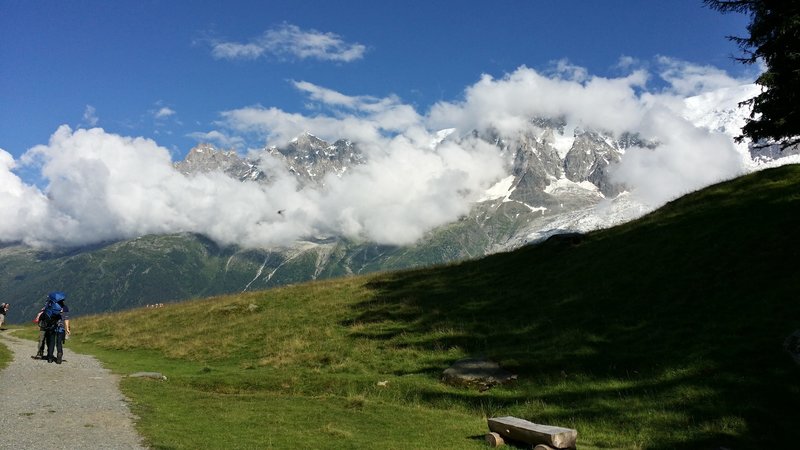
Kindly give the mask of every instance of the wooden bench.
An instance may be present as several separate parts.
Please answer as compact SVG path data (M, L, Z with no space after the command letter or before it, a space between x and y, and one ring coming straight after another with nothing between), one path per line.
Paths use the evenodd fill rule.
M487 443L494 447L502 445L504 439L522 442L533 445L541 445L557 449L572 449L576 448L577 430L554 426L542 425L514 417L488 418L488 426L492 433L486 436Z

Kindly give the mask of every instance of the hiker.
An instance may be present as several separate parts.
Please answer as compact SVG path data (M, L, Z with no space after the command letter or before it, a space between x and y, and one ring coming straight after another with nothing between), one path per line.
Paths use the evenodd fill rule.
M70 334L69 308L63 300L58 303L62 306L61 320L59 320L56 330L56 340L57 352L56 363L61 365L63 357L63 344Z
M61 365L63 356L63 343L70 331L69 320L69 307L65 304L66 294L58 291L49 294L48 299L43 312L40 318L40 328L44 328L47 350L47 354L46 358L48 362L55 362ZM54 358L54 350L57 352Z
M8 310L10 306L8 303L3 303L1 304L0 305L0 329L3 329L2 326L5 320Z
M30 358L37 359L42 359L44 351L45 345L45 341L46 331L43 327L43 323L40 319L45 309L44 306L37 314L33 320L35 324L39 325L39 334L37 346L37 351L35 355Z

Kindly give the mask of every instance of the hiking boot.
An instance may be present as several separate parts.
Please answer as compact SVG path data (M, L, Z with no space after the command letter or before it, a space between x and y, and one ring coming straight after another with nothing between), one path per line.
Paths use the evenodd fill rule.
M61 364L62 363L62 359L63 353L58 353L56 358L56 362L57 364Z

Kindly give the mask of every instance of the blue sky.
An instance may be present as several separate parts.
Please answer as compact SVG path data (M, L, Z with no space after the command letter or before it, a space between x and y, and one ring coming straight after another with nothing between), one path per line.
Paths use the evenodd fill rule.
M733 144L746 114L736 104L756 94L752 83L761 67L744 67L730 58L739 51L725 36L746 34L747 16L723 15L705 8L700 0L556 0L359 2L303 1L0 1L0 242L21 242L35 246L78 245L158 233L193 232L205 234L220 243L256 247L287 245L305 237L337 235L389 244L410 244L432 229L459 218L510 174L511 163L498 147L471 137L473 131L506 139L546 139L531 118L562 118L567 125L553 143L565 156L577 130L590 129L616 134L633 132L658 145L655 149L629 149L610 171L636 201L651 208L684 193L749 170L753 163L746 146ZM328 180L324 189L303 188L278 160L259 149L288 142L305 131L327 140L350 139L365 153L367 163ZM270 175L270 184L244 183L213 173L183 175L172 166L201 140L248 156Z
M316 113L307 96L293 82L305 82L350 96L396 97L424 116L437 101L455 101L485 73L499 78L523 65L545 72L564 59L596 76L621 76L620 58L626 57L648 66L658 55L719 68L736 77L753 71L729 59L737 50L724 36L744 34L747 18L738 14L722 15L703 6L701 0L657 1L608 0L604 1L418 1L389 3L370 1L333 2L329 1L36 1L1 0L0 13L0 147L16 158L35 145L44 144L60 125L68 124L72 129L98 127L119 135L151 138L179 159L204 136L212 139L224 112L256 105L309 116ZM325 35L337 44L302 57L292 41ZM262 46L271 42L257 57L214 52L219 44ZM259 138L235 139L236 132L223 130L228 141L240 147L259 146ZM647 87L657 90L659 80L650 79Z

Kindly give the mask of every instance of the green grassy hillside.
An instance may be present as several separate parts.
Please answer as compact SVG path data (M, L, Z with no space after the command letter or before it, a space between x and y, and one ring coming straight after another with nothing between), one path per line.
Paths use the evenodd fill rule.
M554 238L542 244L457 265L316 282L265 291L75 319L70 347L95 352L117 372L160 371L170 378L165 382L127 378L123 385L141 419L139 426L155 448L482 448L487 416L512 415L540 423L578 428L580 448L700 449L794 448L799 441L800 369L783 347L784 339L800 327L800 267L800 166L788 166L751 175L686 196L635 222L582 236ZM458 358L479 355L490 357L520 376L515 384L482 391L444 386L439 380L442 371Z

